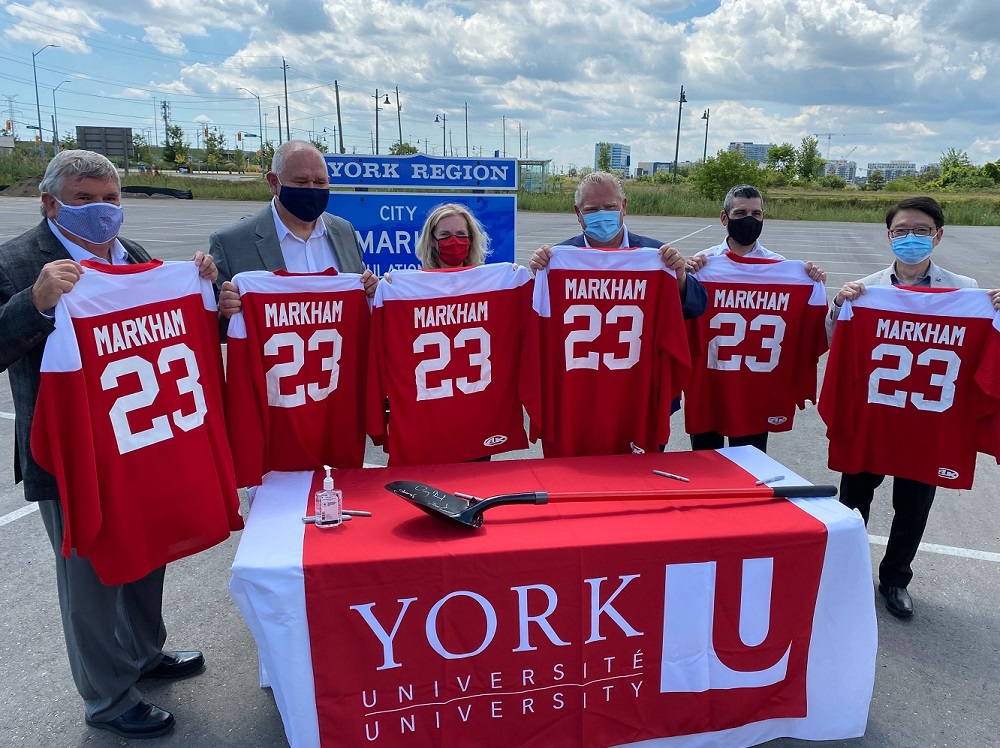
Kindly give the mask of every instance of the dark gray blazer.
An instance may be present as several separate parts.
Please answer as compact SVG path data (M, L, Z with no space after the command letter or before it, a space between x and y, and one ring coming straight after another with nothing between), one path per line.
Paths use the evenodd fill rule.
M240 272L259 270L273 271L286 269L273 218L271 204L262 210L226 226L213 233L210 238L210 253L214 259L219 271L217 287ZM365 268L355 230L348 221L325 212L322 217L326 225L327 235L340 270L349 273L363 273Z
M23 234L0 245L0 371L8 371L15 412L15 441L14 466L15 482L24 481L25 498L30 501L59 499L56 480L36 464L30 452L30 434L40 377L40 365L46 338L54 329L54 322L38 312L31 299L31 288L45 264L60 259L72 259L43 218L39 225ZM132 262L148 262L151 258L139 244L119 237Z

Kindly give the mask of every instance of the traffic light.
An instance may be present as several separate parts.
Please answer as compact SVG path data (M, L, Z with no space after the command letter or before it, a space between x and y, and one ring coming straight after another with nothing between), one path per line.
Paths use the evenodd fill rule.
M209 128L206 126L205 125L203 136L206 138L210 137L209 136Z
M242 132L240 131L238 131L237 136L237 141L242 141Z
M6 123L5 128L8 132L13 130L13 124L12 120L6 120Z

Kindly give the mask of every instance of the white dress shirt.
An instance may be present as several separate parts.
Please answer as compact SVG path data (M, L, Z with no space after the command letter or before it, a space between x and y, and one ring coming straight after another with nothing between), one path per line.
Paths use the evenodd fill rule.
M322 217L318 218L312 234L304 241L292 233L281 220L277 211L274 199L272 199L271 207L278 239L286 268L289 272L300 273L311 273L320 272L332 267L340 271L332 246L327 237L327 229Z

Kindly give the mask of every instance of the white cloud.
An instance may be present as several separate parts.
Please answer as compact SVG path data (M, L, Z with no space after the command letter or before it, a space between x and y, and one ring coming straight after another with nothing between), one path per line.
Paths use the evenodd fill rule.
M147 26L143 37L143 41L154 46L159 51L164 54L181 56L188 52L180 34L175 31L169 31L157 26Z

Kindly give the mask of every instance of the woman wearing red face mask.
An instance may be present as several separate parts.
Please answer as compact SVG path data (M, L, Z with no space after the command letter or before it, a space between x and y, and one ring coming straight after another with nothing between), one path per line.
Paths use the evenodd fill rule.
M489 238L480 223L464 205L449 203L436 206L427 217L416 246L416 255L420 260L424 269L436 269L478 266L484 263L489 250Z

